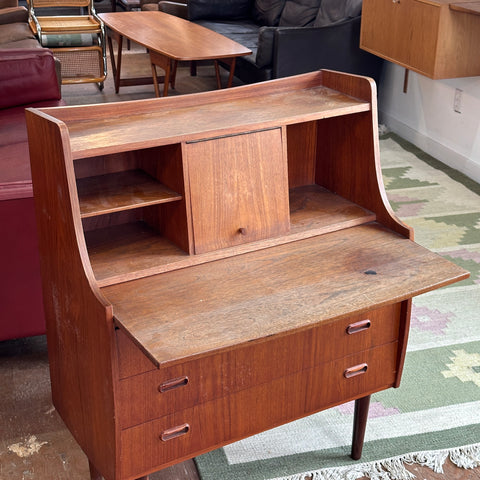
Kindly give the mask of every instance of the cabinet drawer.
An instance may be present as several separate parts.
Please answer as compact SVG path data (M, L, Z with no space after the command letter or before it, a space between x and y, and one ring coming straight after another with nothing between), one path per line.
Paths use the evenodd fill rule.
M288 375L305 369L397 340L399 329L401 304L395 304L362 315L358 315L319 325L312 329L280 337L275 337L260 343L194 360L170 368L150 371L143 374L124 379L119 382L119 416L121 427L126 428L202 403Z
M397 351L397 341L271 381L267 383L237 392L230 395L121 431L121 463L122 476L135 476L156 470L173 461L180 461L228 443L296 419L315 412L392 386L395 379ZM136 452L143 455L131 455L126 452Z

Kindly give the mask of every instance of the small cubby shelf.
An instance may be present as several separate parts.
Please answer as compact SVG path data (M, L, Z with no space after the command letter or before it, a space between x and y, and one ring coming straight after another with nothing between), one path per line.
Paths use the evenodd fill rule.
M110 285L122 281L134 279L143 276L173 269L177 265L187 262L190 256L184 251L142 220L88 231L85 236L91 264L96 278L100 286Z
M136 169L115 173L77 179L77 186L79 197L81 218L85 218L157 204L181 200L182 196L168 188L141 170Z
M265 241L248 242L242 245L196 255L189 255L144 221L135 221L88 231L85 235L91 263L95 276L100 286L105 286L142 277L206 262L217 259L286 243L375 221L375 214L317 185L293 188L290 194L290 228L288 233Z
M326 189L317 185L309 185L307 186L297 187L290 190L290 235L307 235L311 236L374 221L376 217L372 212L338 195L334 194Z

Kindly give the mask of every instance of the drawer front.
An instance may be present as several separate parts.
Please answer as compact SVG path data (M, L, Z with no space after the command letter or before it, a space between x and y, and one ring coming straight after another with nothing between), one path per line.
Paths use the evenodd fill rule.
M167 369L155 370L121 380L118 391L118 416L123 429L202 403L268 382L348 355L397 340L399 329L401 304L395 304L368 313L326 323L305 331L271 339L261 343L250 345L227 352L186 362Z
M318 411L392 386L395 379L397 351L397 341L331 362L219 398L125 430L121 431L121 453L120 457L122 476L139 476L159 469L171 462L185 459L201 453Z

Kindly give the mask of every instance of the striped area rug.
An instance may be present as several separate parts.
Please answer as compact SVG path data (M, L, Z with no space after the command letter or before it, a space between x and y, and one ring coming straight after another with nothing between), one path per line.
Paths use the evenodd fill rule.
M480 467L480 186L394 135L389 134L382 137L380 142L383 177L390 202L399 217L414 228L417 242L471 271L470 279L415 298L414 302L408 350L401 386L372 396L366 439L361 463L349 459L353 413L353 402L314 415L241 441L196 458L202 480L261 480L270 479L293 480L353 480L366 476L373 479L398 480L412 478L404 467L405 463L420 463L440 472L447 456L460 467Z

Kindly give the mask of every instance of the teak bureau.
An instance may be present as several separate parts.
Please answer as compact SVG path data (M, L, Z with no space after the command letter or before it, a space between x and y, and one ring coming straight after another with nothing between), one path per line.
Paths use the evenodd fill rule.
M154 471L250 435L351 400L356 400L352 456L360 458L370 393L399 385L407 343L411 297L469 276L464 270L412 242L412 231L395 217L387 201L381 177L377 128L375 84L370 79L329 71L318 72L222 91L134 102L26 111L39 233L54 405L88 457L92 479L123 480L142 478Z

